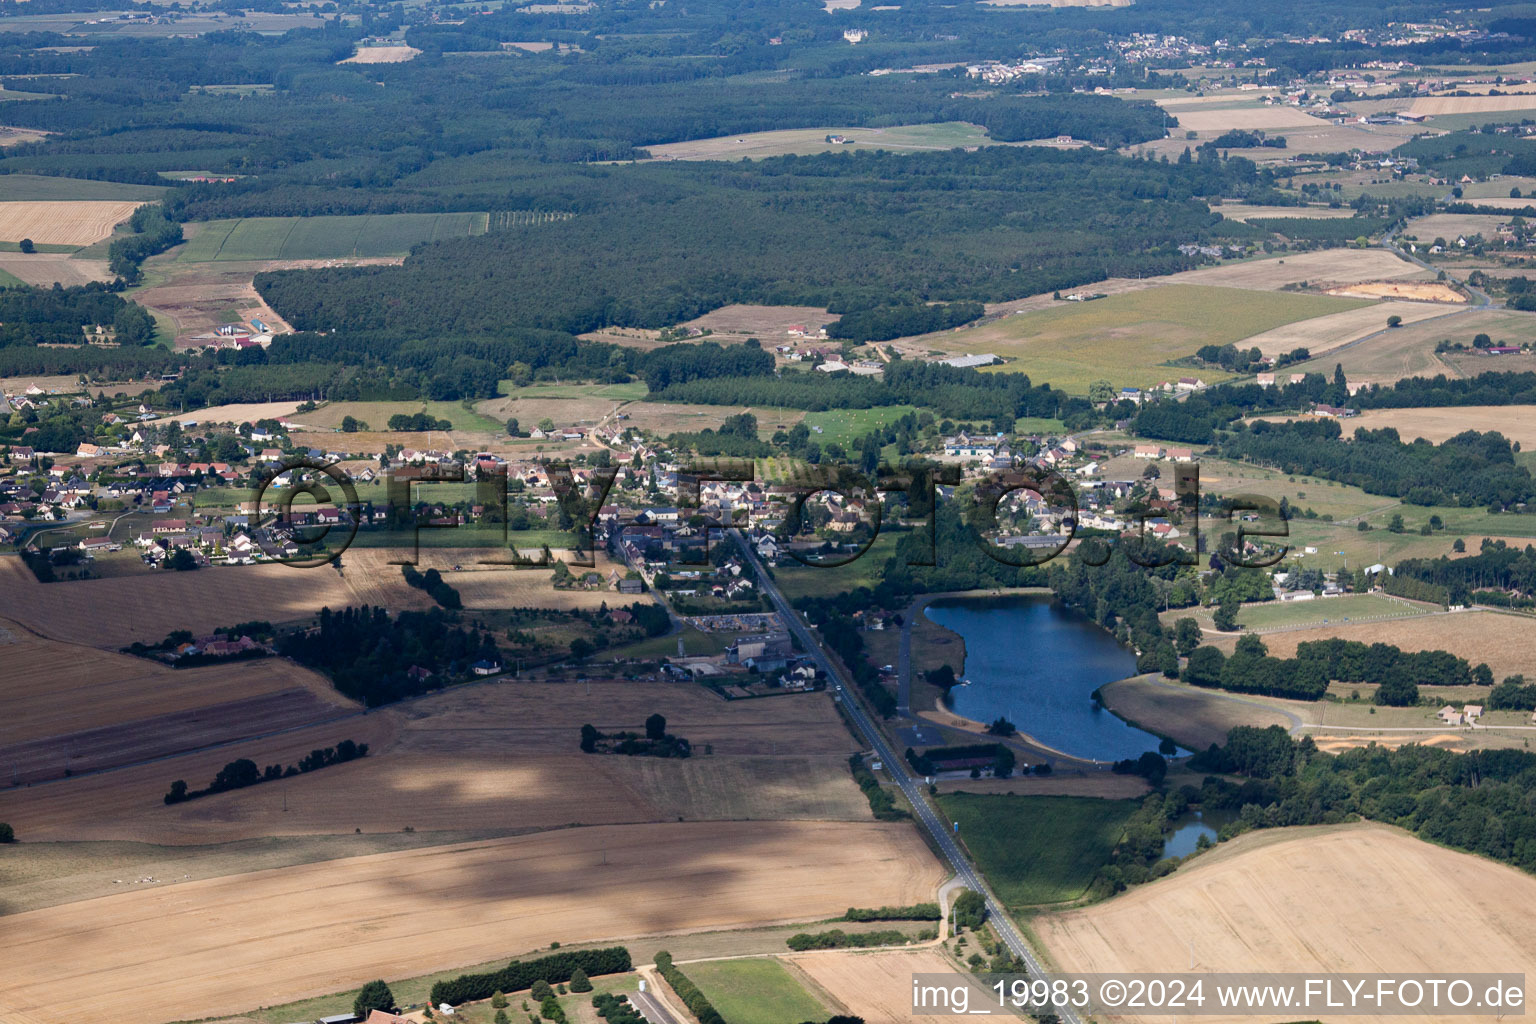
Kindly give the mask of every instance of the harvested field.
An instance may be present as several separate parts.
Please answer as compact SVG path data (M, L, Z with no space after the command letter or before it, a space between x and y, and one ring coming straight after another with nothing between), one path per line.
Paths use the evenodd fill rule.
M337 63L342 64L361 64L396 63L409 61L423 51L410 46L372 46L362 47L352 56Z
M1478 233L1491 238L1496 227L1507 219L1499 216L1482 214L1440 213L1407 221L1406 233L1418 238L1422 248L1428 248L1437 237L1442 237L1453 245L1458 237L1470 237Z
M1521 94L1517 95L1453 97L1449 96L1416 98L1409 109L1411 113L1429 116L1519 111L1536 109L1536 95Z
M1386 329L1387 318L1394 315L1402 317L1404 325L1444 315L1446 310L1425 302L1384 302L1288 324L1247 338L1240 343L1243 348L1257 347L1266 355L1274 356L1291 351L1298 347L1305 347L1316 357ZM1344 291L1331 291L1336 295L1352 294Z
M804 819L868 821L868 806L849 776L845 758L856 746L833 714L824 695L726 703L694 684L596 682L579 684L509 681L458 688L402 706L293 733L15 793L7 798L7 820L31 838L57 840L124 838L171 844L226 842L263 836L467 828L521 829L651 821ZM314 773L167 807L160 800L172 779L205 780L234 758L289 763L311 750L349 737L372 746L367 759ZM690 739L701 754L686 760L588 756L577 752L573 739L584 722L606 731L640 730L647 715L659 710L668 717L669 729Z
M1235 129L1273 131L1289 129L1320 127L1327 123L1298 109L1287 106L1267 106L1255 104L1215 109L1170 109L1170 113L1178 119L1178 128L1184 130L1221 132Z
M837 320L839 316L819 307L785 306L770 306L731 304L679 325L685 327L695 327L712 331L711 340L721 341L738 337L756 337L768 346L802 341L788 335L789 328L796 325L807 328L813 337L817 329Z
M0 148L41 141L48 136L49 132L33 129L8 126L0 126Z
M1400 299L1422 302L1463 304L1467 302L1467 296L1447 284L1424 282L1366 282L1327 290L1329 294L1356 297Z
M1291 372L1315 372L1331 374L1336 363L1342 365L1350 382L1393 382L1405 376L1434 376L1442 373L1455 378L1489 372L1527 371L1534 368L1530 357L1518 356L1485 357L1471 354L1437 356L1433 350L1440 340L1458 341L1469 347L1476 333L1488 333L1498 345L1536 341L1536 314L1500 309L1463 309L1446 318L1422 320L1342 348L1328 356L1286 368Z
M16 242L28 238L39 244L85 246L111 235L114 227L128 218L139 204L131 201L71 201L59 202L34 201L30 202L0 202L0 241Z
M355 707L339 695L323 677L283 659L272 658L234 664L177 670L150 660L41 638L13 622L0 621L0 630L13 639L0 646L0 659L5 663L5 719L0 731L0 743L12 745L151 717L177 715L238 699L301 692L335 707ZM0 755L0 764L12 764Z
M1496 431L1528 450L1536 445L1536 406L1466 406L1461 407L1367 410L1350 422L1345 434L1352 434L1355 430L1393 427L1406 442L1422 437L1436 444L1467 430Z
M935 949L881 952L819 951L784 958L808 976L842 1006L842 1012L872 1021L909 1021L915 1024L951 1024L954 1016L918 1015L912 1013L912 975L917 974L957 974L956 965Z
M438 568L461 596L466 609L487 609L532 607L566 609L594 609L606 602L613 606L635 602L650 603L650 596L623 598L604 586L593 590L557 589L551 583L552 570L538 569L525 570L478 564L480 559L498 556L497 552L472 548L430 548L424 545L418 553L401 546L390 548L352 548L343 556L348 582L359 603L382 603L389 607L423 607L420 593L404 583L401 566L389 564L391 559L415 557L421 569ZM624 568L604 553L597 552L594 570L606 578L610 570ZM463 566L462 571L451 572L453 565ZM556 555L571 560L564 551Z
M301 570L277 564L214 568L190 573L166 572L89 581L40 584L17 557L0 557L0 616L10 618L45 637L116 650L136 640L156 642L175 629L188 629L200 635L219 627L260 618L279 623L308 618L326 606L335 608L360 603L344 580L333 569Z
M1288 207L1282 206L1254 206L1224 203L1210 207L1227 219L1243 222L1253 219L1280 218L1335 219L1348 218L1354 215L1356 211L1347 207L1334 208L1319 206Z
M1486 661L1497 680L1512 674L1524 674L1529 678L1536 677L1536 649L1531 642L1536 620L1520 616L1493 612L1472 611L1453 615L1423 616L1367 623L1332 624L1314 629L1300 629L1264 635L1264 641L1272 657L1293 657L1298 644L1305 641L1336 637L1370 644L1380 642L1392 644L1406 651L1445 650L1464 658L1474 665Z
M1525 910L1536 896L1536 879L1515 869L1425 843L1401 831L1378 825L1266 830L1241 836L1174 874L1089 909L1035 918L1033 924L1053 961L1065 971L1143 973L1188 971L1192 949L1196 970L1274 972L1383 972L1530 971L1536 967L1536 924ZM1459 1018L1424 1016L1420 1021L1453 1021ZM1291 1016L1235 1019L1293 1020Z
M87 284L94 281L109 282L112 278L106 260L78 259L65 255L45 253L24 254L23 253L0 253L0 270L11 275L28 284L49 287L56 283L67 287Z
M854 905L908 904L931 898L943 871L908 826L756 822L619 826L565 831L312 864L137 892L16 915L10 919L18 939L9 947L7 981L0 981L0 1008L47 1022L111 1013L127 1004L144 1020L199 1018L353 987L360 976L402 977L472 963L547 944L826 918ZM394 922L411 921L410 941L402 942Z
M1203 751L1212 743L1225 743L1228 731L1238 725L1266 726L1276 724L1289 728L1292 723L1289 718L1272 707L1211 691L1144 678L1136 678L1112 683L1100 689L1107 707L1121 718L1137 724L1140 728L1170 737L1188 750Z
M989 139L983 127L963 122L941 123L881 128L830 127L778 130L643 146L657 160L724 160L757 159L793 154L804 155L862 149L879 149L895 151L929 151L1000 144ZM828 143L827 135L841 135L851 143Z
M1433 274L1383 249L1329 249L1303 253L1290 253L1281 257L1241 262L1183 272L1166 279L1170 282L1271 290L1302 282L1342 284L1363 281L1394 279L1432 279Z
M186 425L193 424L206 425L216 423L228 424L237 426L244 423L255 423L263 418L277 419L295 416L298 402L269 402L265 403L241 403L203 408L167 418Z

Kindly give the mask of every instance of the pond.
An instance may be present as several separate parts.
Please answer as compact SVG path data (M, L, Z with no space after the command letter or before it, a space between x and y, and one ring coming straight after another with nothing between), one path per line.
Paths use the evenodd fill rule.
M1202 835L1215 844L1220 829L1238 817L1230 811L1214 810L1190 810L1174 821L1172 832L1167 835L1162 853L1163 857L1184 857L1194 852Z
M931 620L960 635L966 643L965 682L950 691L949 706L956 714L987 724L1001 716L1044 745L1072 756L1104 761L1132 758L1159 748L1159 737L1131 726L1098 705L1091 696L1097 687L1135 674L1135 656L1086 616L1058 605L1047 594L989 598L961 598L937 600L924 611Z

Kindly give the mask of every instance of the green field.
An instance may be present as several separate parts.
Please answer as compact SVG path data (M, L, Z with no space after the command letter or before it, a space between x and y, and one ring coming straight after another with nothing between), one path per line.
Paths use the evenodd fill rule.
M706 996L724 1018L734 1024L790 1024L794 1022L824 1019L830 1011L803 988L777 959L757 959L727 960L686 965L681 970Z
M648 388L643 382L637 381L621 384L541 384L518 387L509 380L500 381L499 390L502 395L519 399L532 398L562 399L597 398L620 402L642 400L648 395Z
M1087 302L1062 302L1043 310L1008 317L971 329L928 336L934 347L971 353L993 353L1008 360L999 371L1027 373L1036 383L1048 383L1074 394L1086 394L1090 383L1105 378L1115 386L1149 386L1187 375L1214 382L1231 378L1220 371L1181 369L1165 365L1171 360L1192 356L1200 346L1230 344L1283 325L1368 305L1364 301L1312 295L1183 284L1150 288Z
M25 286L25 282L6 271L0 268L0 287L18 287Z
M368 429L374 431L388 431L388 421L396 414L413 415L424 411L435 419L449 421L454 431L485 431L501 435L505 428L504 422L487 417L455 401L370 401L329 403L309 412L292 414L292 420L307 427L340 430L345 417L349 416L368 425Z
M807 413L802 420L811 431L813 439L823 445L834 442L845 445L860 437L885 426L916 410L915 406L901 405L849 410L834 410Z
M775 580L786 597L791 600L801 597L822 597L845 593L861 587L873 587L880 582L884 565L894 553L898 538L902 535L883 528L866 552L847 565L823 567L796 565L782 566L774 570Z
M1427 613L1423 607L1372 594L1353 594L1334 598L1297 602L1278 602L1245 605L1238 617L1239 624L1245 628L1263 630L1371 619L1415 617Z
M167 188L47 175L7 174L0 178L0 198L8 202L31 201L156 201L164 197Z
M176 258L183 262L193 262L360 257L383 257L405 255L418 243L484 234L488 215L484 213L445 213L299 217L258 217L207 222L186 244Z
M1137 809L1134 801L1076 797L988 795L953 793L938 798L942 812L959 825L959 835L1004 904L1014 908L1064 902L1081 896L1120 839L1125 821Z

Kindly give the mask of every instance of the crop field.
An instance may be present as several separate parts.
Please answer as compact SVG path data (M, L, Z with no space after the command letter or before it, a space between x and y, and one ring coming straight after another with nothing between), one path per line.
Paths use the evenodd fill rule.
M85 246L111 235L114 227L128 218L139 204L132 201L0 201L0 240L16 242L28 238L39 244Z
M6 202L61 202L100 201L146 203L161 200L167 191L166 187L149 186L47 175L9 174L4 177L4 194Z
M1168 736L1189 750L1204 750L1212 743L1225 743L1228 731L1238 725L1266 726L1276 724L1290 728L1290 720L1286 715L1262 703L1211 691L1149 678L1135 678L1111 683L1100 689L1107 707L1120 717L1137 724L1144 729Z
M917 1015L912 1012L912 975L917 974L950 974L956 971L955 964L935 949L877 952L821 951L786 958L843 1006L846 1013L872 1021L909 1021L913 1024L948 1024L954 1020L953 1016Z
M1461 407L1367 410L1351 421L1351 432L1356 429L1376 430L1387 427L1395 428L1406 442L1422 438L1438 444L1467 430L1496 431L1527 449L1536 446L1536 406L1461 406Z
M1451 97L1417 97L1409 109L1411 113L1429 116L1512 112L1536 109L1536 95L1526 94L1515 95Z
M780 130L645 146L655 160L722 160L757 159L793 154L802 155L863 149L881 149L895 151L925 151L994 145L982 127L962 122L880 128L833 127ZM827 135L843 135L851 144L827 143Z
M1421 320L1356 343L1348 343L1313 360L1285 368L1292 373L1317 372L1331 374L1335 365L1341 365L1350 381L1391 383L1406 376L1433 376L1443 373L1452 378L1491 372L1518 372L1536 369L1536 361L1527 356L1486 357L1469 353L1436 355L1433 348L1443 339L1470 346L1476 333L1488 333L1496 345L1536 341L1536 314L1500 309L1455 311L1452 315Z
M827 918L852 905L908 904L931 898L942 870L909 826L746 822L608 826L369 856L175 885L14 915L10 920L19 939L9 948L7 979L0 982L0 1008L51 1022L109 1013L126 1004L145 1020L196 1018L353 987L360 976L399 977L488 960L512 949L639 935ZM396 923L410 920L410 941L402 943ZM205 928L210 913L218 916L220 928Z
M1178 119L1178 128L1182 130L1222 132L1234 129L1276 131L1324 126L1324 122L1298 109L1287 106L1267 106L1257 103L1226 106L1217 104L1204 107L1191 107L1171 101L1163 101L1161 105Z
M1302 347L1309 349L1315 358L1386 329L1387 318L1394 315L1402 317L1404 325L1444 316L1446 308L1422 302L1388 301L1288 324L1242 340L1242 348L1257 347L1267 356L1275 356Z
M772 958L724 960L686 965L687 978L698 986L723 1017L735 1024L782 1024L789 1021L806 1021L825 1018L829 1010L809 993L779 960Z
M1513 868L1435 846L1388 827L1364 824L1315 828L1266 830L1239 837L1172 875L1088 909L1036 918L1032 923L1052 959L1064 971L1145 973L1187 971L1192 954L1196 970L1275 972L1441 972L1495 970L1529 971L1536 966L1536 924L1524 909L1536 895L1536 879ZM1457 1018L1423 1017L1425 1021Z
M1074 797L978 795L957 792L942 796L938 802L948 819L959 823L959 836L1004 904L1012 908L1064 902L1080 896L1121 837L1125 821L1135 808L1134 802Z
M924 337L925 343L966 352L990 352L1015 359L1005 368L1074 393L1086 393L1090 383L1104 377L1117 386L1150 386L1191 372L1164 366L1167 361L1192 355L1203 345L1236 342L1287 324L1360 308L1362 302L1323 296L1275 293L1182 284L1170 284L1083 303L1063 302L1045 310L1017 315L967 330ZM1226 379L1227 375L1201 370L1203 380Z
M182 262L237 261L402 256L418 243L484 234L487 227L487 213L445 213L441 214L395 214L298 217L261 217L211 221L182 247L176 258Z
M1478 233L1491 238L1496 227L1507 218L1482 214L1440 213L1407 221L1405 235L1416 237L1423 247L1428 247L1437 238L1443 238L1453 245L1458 237L1464 236L1468 238Z

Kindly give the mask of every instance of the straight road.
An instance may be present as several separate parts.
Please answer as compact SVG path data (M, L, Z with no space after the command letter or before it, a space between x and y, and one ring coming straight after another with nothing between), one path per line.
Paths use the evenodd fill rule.
M674 1016L649 992L636 992L629 995L630 1000L641 1014L652 1024L678 1024Z
M832 683L833 692L859 732L913 808L916 819L927 831L962 883L985 897L988 916L996 932L1012 953L1026 964L1029 974L1044 975L1043 967L980 874L955 840L949 823L943 820L928 801L919 781L912 777L878 727L868 715L849 680L785 599L740 531L733 529L728 532L746 560L756 570L761 586L794 635ZM1060 1019L1071 1024L1081 1024L1081 1017L1063 1006L1059 1012Z

